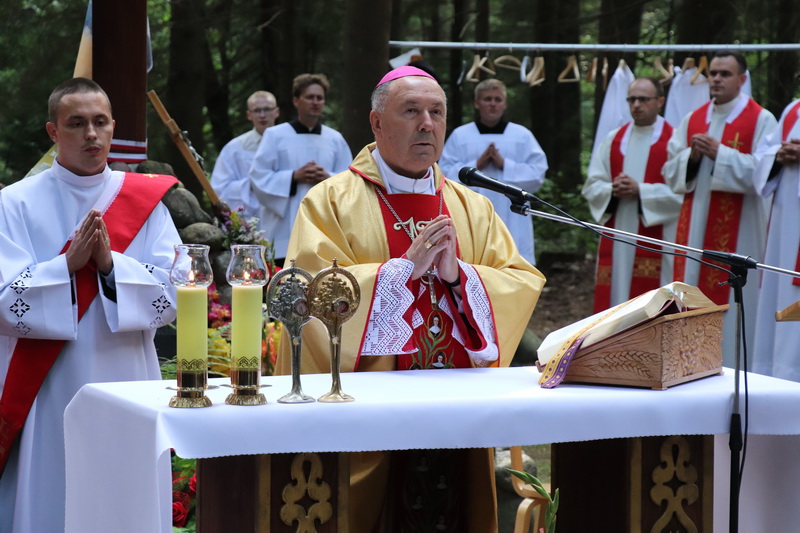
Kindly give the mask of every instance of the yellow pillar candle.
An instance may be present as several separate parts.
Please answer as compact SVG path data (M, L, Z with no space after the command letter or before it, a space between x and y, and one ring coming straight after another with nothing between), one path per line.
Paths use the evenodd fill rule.
M232 285L232 301L231 352L234 366L238 366L239 358L255 358L260 362L262 334L262 305L263 289L262 285L246 284Z
M187 361L197 359L207 359L208 355L207 327L208 319L207 286L184 285L176 287L177 295L177 356L179 361Z

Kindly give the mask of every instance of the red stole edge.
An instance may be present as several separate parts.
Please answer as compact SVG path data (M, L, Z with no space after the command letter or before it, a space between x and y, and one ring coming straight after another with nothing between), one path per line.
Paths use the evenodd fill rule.
M0 403L0 476L4 469L16 438L21 431L34 401L48 373L67 341L63 340L20 338L17 342L9 366ZM117 196L104 214L103 219L106 224L113 251L124 252L135 237L165 193L178 182L176 178L162 175L126 173L123 183ZM99 292L95 265L89 263L75 274L79 321ZM63 247L62 254L69 246L69 242Z
M706 227L703 244L703 249L736 252L744 194L718 191L711 191ZM746 154L752 153L752 147L756 126L762 107L750 97L748 103L737 118L725 125L719 144L726 145ZM709 298L719 305L728 304L730 287L724 283L728 276L720 270L701 265L697 285ZM677 244L688 244L694 193L685 194L683 205L679 217L676 239ZM687 147L693 135L707 132L710 125L706 120L708 108L713 103L709 101L691 114L687 127ZM685 280L686 257L679 255L675 258L674 269L674 278L679 281ZM713 221L713 225L708 222Z
M656 252L642 250L637 248L634 254L634 268L630 286L629 299L660 286L661 256ZM594 308L595 313L611 307L611 273L613 266L613 241L601 237L598 254ZM669 123L665 122L661 134L657 141L651 145L643 182L648 184L665 182L661 170L667 159L667 144L674 130ZM633 123L628 123L618 131L612 142L610 153L610 167L612 179L623 171L624 158L621 149L621 142L626 130ZM638 234L658 239L663 238L663 225L646 227L640 219L638 226ZM655 276L645 276L641 274L645 264L654 261L659 261ZM605 224L606 227L614 227L616 217L613 215ZM643 267L637 275L637 264Z

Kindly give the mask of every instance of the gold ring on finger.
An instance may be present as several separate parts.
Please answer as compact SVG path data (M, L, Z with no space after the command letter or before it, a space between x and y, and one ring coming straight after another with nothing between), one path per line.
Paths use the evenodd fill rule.
M430 249L433 245L430 240L426 240L424 244L424 245L426 249Z

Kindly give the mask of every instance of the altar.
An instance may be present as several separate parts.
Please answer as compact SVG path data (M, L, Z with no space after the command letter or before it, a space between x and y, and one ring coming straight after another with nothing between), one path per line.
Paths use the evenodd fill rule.
M166 406L174 393L168 381L92 384L81 388L64 414L67 471L66 532L113 531L122 533L171 532L170 448L185 458L305 452L339 452L425 448L497 447L663 435L715 435L714 531L728 531L728 463L727 439L734 392L733 370L663 391L616 387L564 384L552 390L538 387L539 372L531 367L342 374L342 389L357 399L352 403L279 404L275 400L291 389L290 376L263 377L267 406L229 406L223 402L231 390L223 386L207 392L214 406L200 409L176 409ZM800 384L749 374L749 437L741 496L740 531L794 532L800 520L800 507L796 502L800 489L800 419ZM330 390L330 375L303 375L303 390L316 398ZM227 380L212 380L223 385Z

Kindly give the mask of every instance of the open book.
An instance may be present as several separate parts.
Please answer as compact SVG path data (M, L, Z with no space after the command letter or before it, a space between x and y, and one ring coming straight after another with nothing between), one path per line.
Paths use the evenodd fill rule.
M611 309L606 310L550 333L542 342L538 349L538 360L541 365L545 365L570 339L584 337L581 349L620 332L662 315L683 312L694 309L713 307L717 305L704 295L697 287L678 282L673 282L662 287L652 290Z

